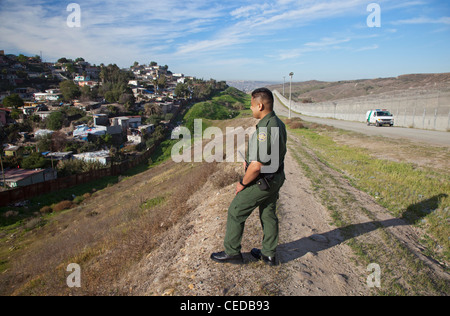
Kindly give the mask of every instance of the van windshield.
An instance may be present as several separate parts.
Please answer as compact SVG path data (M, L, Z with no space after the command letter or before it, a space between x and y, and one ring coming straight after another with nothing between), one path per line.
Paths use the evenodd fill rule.
M390 112L386 111L378 111L377 114L377 116L392 116Z

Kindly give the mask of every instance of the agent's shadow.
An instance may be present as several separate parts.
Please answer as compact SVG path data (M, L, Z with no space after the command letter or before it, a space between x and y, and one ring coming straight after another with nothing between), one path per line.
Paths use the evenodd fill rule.
M338 228L328 232L320 234L316 234L294 241L279 245L277 249L278 256L281 263L286 263L296 259L302 257L309 252L316 254L322 251L338 245L347 240L373 231L381 227L390 227L410 225L416 224L420 221L427 215L436 210L439 206L441 199L446 198L448 194L440 194L431 198L409 206L406 211L402 214L401 218L382 221L375 221Z

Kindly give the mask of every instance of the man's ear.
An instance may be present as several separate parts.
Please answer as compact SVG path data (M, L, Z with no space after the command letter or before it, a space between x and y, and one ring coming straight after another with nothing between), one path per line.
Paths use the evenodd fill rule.
M261 101L259 104L258 102L258 107L259 111L262 111L260 112L264 111L265 106L264 105Z

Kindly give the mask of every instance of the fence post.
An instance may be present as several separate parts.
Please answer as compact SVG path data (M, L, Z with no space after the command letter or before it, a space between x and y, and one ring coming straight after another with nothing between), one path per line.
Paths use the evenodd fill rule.
M435 109L434 124L434 130L436 130L436 125L437 117L438 109Z
M425 129L425 120L426 112L426 108L424 108L423 119L423 129Z
M448 119L448 124L447 129L449 132L450 128L450 112L449 110Z
M407 127L406 122L407 109L405 107L404 118L404 122L403 126L406 127Z

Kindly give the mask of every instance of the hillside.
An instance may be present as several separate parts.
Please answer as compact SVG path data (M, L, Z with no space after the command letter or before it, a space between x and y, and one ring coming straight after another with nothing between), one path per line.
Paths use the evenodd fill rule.
M446 91L450 91L450 73L443 73L439 74L412 74L389 78L366 79L333 82L315 81L316 80L292 83L293 100L301 102L312 102L314 103L326 101L331 101L348 98L411 90ZM272 85L268 87L273 90L276 89L282 93L284 85ZM288 98L289 92L289 83L287 82L285 86L285 93Z
M139 294L164 294L157 289L152 292L146 286L146 279L138 275L140 292L129 292L129 286L121 285L121 280L129 278L128 274L135 269L139 263L155 253L162 253L154 268L167 263L176 264L171 260L178 245L183 245L189 235L194 234L191 224L185 225L200 202L217 197L221 189L235 183L239 177L234 164L224 168L215 163L185 163L177 164L170 160L136 176L121 179L119 183L95 192L80 205L72 209L56 213L39 220L38 224L32 224L33 219L13 234L4 231L0 237L7 247L5 251L9 253L6 260L2 262L0 278L0 295L116 295ZM66 267L71 263L80 264L82 271L82 287L71 289L66 286ZM203 220L220 224L224 218L219 222L215 215L204 213ZM222 213L231 195L227 194L222 197L225 201L218 210ZM248 119L233 120L240 126L247 125ZM218 232L211 231L210 237ZM167 242L174 243L167 247ZM6 258L4 252L1 257Z

